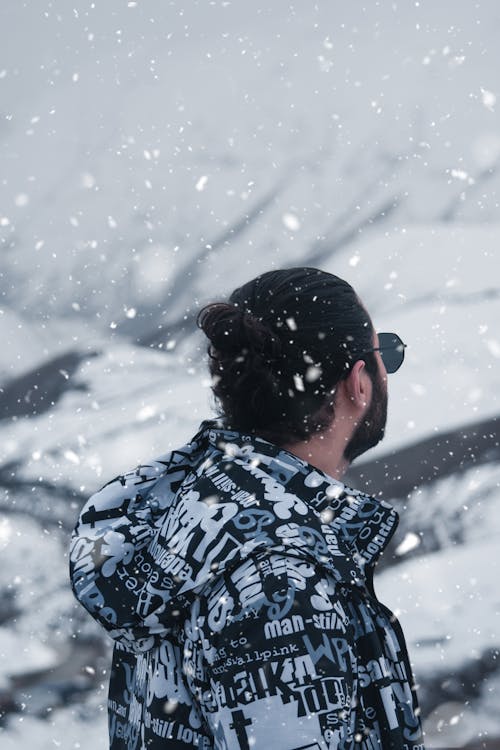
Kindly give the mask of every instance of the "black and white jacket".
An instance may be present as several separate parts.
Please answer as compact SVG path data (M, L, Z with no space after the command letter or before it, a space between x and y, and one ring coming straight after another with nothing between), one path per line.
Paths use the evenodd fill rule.
M391 505L345 486L294 455L262 439L226 430L216 421L204 421L195 437L186 445L112 479L88 499L73 533L70 556L70 575L75 596L115 641L108 702L110 750L156 750L198 748L205 750L335 750L423 750L424 746L412 673L400 625L390 610L377 600L372 585L373 567L397 526L398 516Z

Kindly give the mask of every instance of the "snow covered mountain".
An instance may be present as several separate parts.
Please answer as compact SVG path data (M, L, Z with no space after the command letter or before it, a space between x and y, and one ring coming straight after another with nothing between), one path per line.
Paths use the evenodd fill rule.
M0 543L4 564L0 571L0 699L2 748L106 748L105 703L110 644L73 599L67 581L67 536L86 497L113 476L186 440L211 411L203 341L192 324L196 308L262 271L281 266L316 265L350 280L364 301L378 330L396 330L408 345L404 367L391 378L386 439L352 467L349 477L394 503L402 519L389 556L382 561L375 582L379 597L400 615L418 679L428 747L500 747L499 696L500 600L498 594L499 474L500 257L499 253L500 133L497 107L500 11L493 0L471 4L437 3L287 3L277 0L264 7L242 2L48 2L33 4L4 0L0 9L4 37L0 71L0 142L1 354Z

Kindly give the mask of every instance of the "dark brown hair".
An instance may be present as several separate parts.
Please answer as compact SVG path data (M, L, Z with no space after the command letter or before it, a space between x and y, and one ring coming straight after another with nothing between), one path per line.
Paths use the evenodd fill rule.
M356 359L364 359L369 376L373 379L378 369L374 353L362 354L373 346L373 324L351 285L335 275L314 268L302 267L266 272L234 290L227 302L214 302L203 307L198 314L197 323L210 341L208 350L213 392L225 423L230 428L259 435L277 444L304 439L327 428L334 416L334 398L332 391L341 379L347 376Z

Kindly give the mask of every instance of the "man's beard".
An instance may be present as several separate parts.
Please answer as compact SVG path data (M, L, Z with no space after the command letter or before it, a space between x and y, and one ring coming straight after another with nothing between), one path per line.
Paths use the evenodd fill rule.
M379 372L372 382L373 384L371 401L369 407L344 450L344 458L350 463L355 459L379 443L384 436L387 417L387 406L388 400L387 391L383 386L383 381Z

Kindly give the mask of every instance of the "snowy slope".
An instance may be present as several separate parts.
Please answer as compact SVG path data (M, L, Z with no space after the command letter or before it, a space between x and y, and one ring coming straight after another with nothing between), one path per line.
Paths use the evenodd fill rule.
M325 265L325 269L349 279L359 293L371 314L378 331L397 331L407 345L404 367L390 378L389 416L385 440L364 458L370 459L428 435L500 414L498 371L500 364L500 252L498 248L500 226L439 225L411 226L402 231L379 236L346 249Z
M273 2L264 7L242 2L51 2L27 4L3 0L0 16L4 36L0 66L0 245L1 252L0 379L2 386L72 350L82 358L71 376L55 368L52 376L67 378L67 389L33 416L29 391L23 399L27 415L3 421L0 448L0 548L5 562L0 575L0 706L10 712L1 747L105 748L105 691L109 643L72 599L66 576L67 536L83 499L113 476L186 440L211 411L203 341L197 333L172 336L169 350L139 346L136 340L162 334L206 300L227 294L235 285L271 267L314 263L353 283L380 330L396 330L408 345L404 367L390 379L387 437L360 464L441 432L499 415L500 306L499 203L498 29L500 17L495 1L472 3L299 3ZM432 538L431 553L423 542L385 566L375 583L381 599L400 613L428 714L429 747L458 747L483 735L500 737L497 713L500 677L491 654L500 647L498 581L499 466L488 464L418 489L406 499L393 498L402 517L398 540Z
M500 62L494 31L498 10L493 0L472 6L446 3L401 7L388 1L368 6L329 3L293 8L281 0L263 8L241 2L127 3L117 0L71 6L61 0L34 5L8 0L0 8L2 27L11 30L5 41L1 85L3 118L1 153L4 179L0 184L6 297L12 306L38 316L62 314L71 319L99 312L101 324L124 319L129 307L162 309L173 280L207 244L211 245L270 191L279 191L275 201L233 242L212 253L230 268L235 283L273 262L281 264L317 249L388 204L398 204L390 217L392 227L437 219L483 221L497 217L499 142L494 73ZM221 279L218 266L207 258L202 277L192 268L194 287L203 294Z

